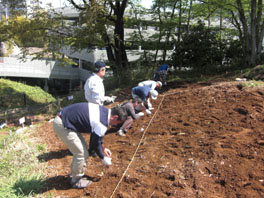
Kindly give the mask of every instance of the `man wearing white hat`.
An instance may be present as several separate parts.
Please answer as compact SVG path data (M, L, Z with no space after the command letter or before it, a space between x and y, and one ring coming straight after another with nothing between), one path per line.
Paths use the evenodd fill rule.
M141 81L143 82L138 83L138 86L147 86L151 88L153 90L157 89L162 87L162 85L161 81L147 80L145 81Z

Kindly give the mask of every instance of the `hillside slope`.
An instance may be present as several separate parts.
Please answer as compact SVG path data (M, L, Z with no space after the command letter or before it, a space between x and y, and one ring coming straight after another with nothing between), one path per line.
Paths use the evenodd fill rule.
M51 194L55 197L96 197L101 198L106 197L123 198L146 197L157 198L168 197L181 198L185 197L192 198L221 198L226 197L231 198L264 197L264 170L263 166L264 154L264 121L263 117L264 109L264 92L263 87L243 87L240 82L216 82L218 83L188 84L180 84L169 83L153 104L155 109L152 115L144 117L134 122L126 137L120 137L116 135L116 129L109 129L109 133L104 138L105 146L113 152L113 165L108 168L103 165L99 158L89 158L86 175L94 181L87 189L81 190L71 189L67 179L71 161L71 154L53 132L52 123L48 122L40 128L37 135L48 145L50 151L38 157L48 164L47 173L47 187L43 193L45 195ZM89 143L89 133L85 137ZM140 132L140 128L145 128L144 132ZM127 90L127 97L129 97L130 90Z

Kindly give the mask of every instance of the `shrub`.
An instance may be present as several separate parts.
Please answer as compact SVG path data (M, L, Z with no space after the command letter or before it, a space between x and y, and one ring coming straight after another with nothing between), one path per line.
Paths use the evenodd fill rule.
M192 28L189 35L183 35L182 40L176 44L176 48L172 56L173 61L175 66L182 68L183 67L188 67L192 69L200 72L205 73L212 70L217 66L221 65L224 57L224 44L220 42L217 38L217 34L218 33L206 28L203 23L199 22L198 25Z

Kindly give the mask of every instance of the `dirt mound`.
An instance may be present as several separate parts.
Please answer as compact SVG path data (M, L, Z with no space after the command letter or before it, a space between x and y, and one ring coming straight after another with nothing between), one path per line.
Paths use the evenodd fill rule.
M52 129L52 123L47 122L37 133L49 147L49 152L39 157L42 161L48 163L47 176L47 186L43 194L53 193L53 197L96 197L100 198L107 197L123 198L146 197L157 198L168 197L181 198L185 197L192 198L218 198L222 197L233 198L264 197L264 134L263 130L264 126L263 112L264 104L264 90L260 88L239 88L237 81L227 83L215 83L183 85L169 83L153 104L155 108L152 115L143 117L134 122L126 137L117 137L115 129L110 129L104 140L105 145L113 152L113 165L108 168L103 165L99 158L90 158L87 166L86 175L94 181L87 189L81 190L71 189L67 180L72 156L62 143L55 135ZM144 132L140 132L140 128L145 128ZM89 133L84 137L89 140Z

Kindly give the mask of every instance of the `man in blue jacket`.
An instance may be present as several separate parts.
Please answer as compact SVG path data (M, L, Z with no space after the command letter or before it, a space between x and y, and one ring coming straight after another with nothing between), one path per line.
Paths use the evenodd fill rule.
M166 79L168 75L172 74L172 73L175 69L174 70L174 66L170 66L167 64L163 64L163 66L162 64L154 75L155 82L156 81L161 81L162 83L162 84L166 85L167 83L166 84Z
M54 121L53 128L58 137L63 141L73 155L71 166L71 184L73 188L85 188L92 182L83 177L85 172L86 162L89 156L87 144L81 133L91 133L90 140L90 149L95 151L105 165L111 165L111 151L103 146L103 138L107 129L109 125L115 126L121 123L127 119L127 112L123 108L119 107L115 107L111 109L106 108L97 104L84 102L80 103L73 104L62 109L60 113L55 117Z
M156 100L158 95L158 92L156 90L152 90L150 87L146 86L137 86L132 88L132 98L139 98L143 101L144 105L142 106L141 104L137 109L137 110L142 107L145 108L146 112L148 115L151 114L151 110L153 109L152 105L150 101L150 97L151 98L154 100Z

